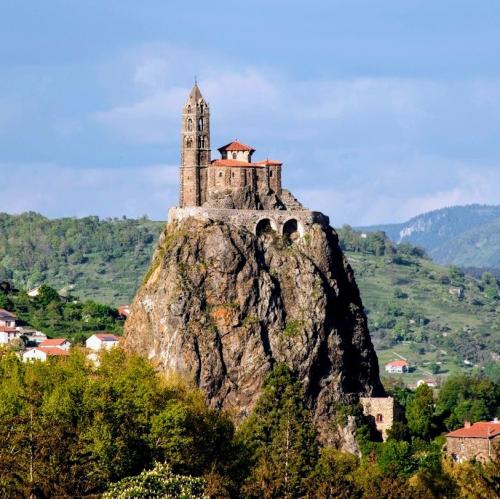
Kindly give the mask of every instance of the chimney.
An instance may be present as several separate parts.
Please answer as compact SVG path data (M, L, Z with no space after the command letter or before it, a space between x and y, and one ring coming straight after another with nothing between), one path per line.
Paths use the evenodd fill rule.
M470 421L466 420L464 422L464 428L470 428L471 426L471 425Z

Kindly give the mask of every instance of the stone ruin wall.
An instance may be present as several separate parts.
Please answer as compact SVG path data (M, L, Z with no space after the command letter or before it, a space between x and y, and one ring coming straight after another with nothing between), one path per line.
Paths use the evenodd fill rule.
M366 416L370 416L374 418L374 422L377 429L381 434L384 441L387 439L387 432L392 427L393 423L396 419L394 397L360 397L360 402L363 407L363 411Z
M188 207L180 208L176 207L170 209L168 215L168 223L178 222L191 217L202 221L215 220L245 228L256 235L258 223L264 220L269 220L272 229L279 234L283 234L284 228L286 223L293 220L297 220L297 229L301 237L307 234L309 228L315 223L323 225L329 225L329 218L321 213L303 209L301 210L246 210L200 207Z

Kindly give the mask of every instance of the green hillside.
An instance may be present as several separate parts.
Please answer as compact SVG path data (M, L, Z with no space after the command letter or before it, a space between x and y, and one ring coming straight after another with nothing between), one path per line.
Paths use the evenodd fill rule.
M121 219L109 219L101 220L97 217L49 219L35 213L27 213L20 215L0 214L0 280L12 281L17 286L29 289L42 284L47 284L59 290L64 289L84 299L88 298L113 305L129 302L134 295L138 285L148 266L155 243L164 222L153 222L144 218L139 220Z
M415 371L403 378L408 382L433 375L444 375L457 370L484 368L492 375L497 368L500 339L500 318L499 281L487 272L479 279L468 276L455 267L443 267L422 256L421 251L408 245L395 246L381 233L374 233L365 238L345 226L339 232L346 255L355 271L356 278L368 316L371 334L382 366L388 361L404 357L416 367Z
M368 314L371 333L382 364L399 356L407 358L418 369L404 378L408 383L438 371L438 376L458 370L485 368L490 374L494 373L500 336L499 301L499 283L491 274L485 273L478 279L464 274L456 268L445 268L426 258L423 251L408 244L395 245L382 233L372 233L364 237L347 226L338 230L342 246L354 270ZM58 289L68 289L74 295L116 306L130 301L147 270L156 241L164 222L121 219L100 220L95 217L50 220L38 214L28 213L17 216L0 214L0 280L10 280L23 289L46 284Z
M493 267L500 268L500 206L476 205L458 206L444 208L419 215L404 223L380 225L364 227L357 229L365 232L384 231L392 241L397 243L406 242L425 248L430 257L437 262L444 264L451 264L464 267Z

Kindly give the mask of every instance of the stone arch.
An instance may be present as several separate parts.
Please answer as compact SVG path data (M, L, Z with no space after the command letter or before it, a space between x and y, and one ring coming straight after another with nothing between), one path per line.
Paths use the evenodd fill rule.
M187 129L188 131L192 131L193 127L193 122L191 118L190 117L187 121Z
M204 122L203 118L200 117L198 120L198 131L203 131L204 129Z
M294 218L290 218L283 223L282 230L282 235L286 238L292 241L304 236L304 229L302 225L298 220Z
M275 221L269 218L260 218L262 219L258 220L255 226L255 233L258 237L259 236L266 233L270 233L272 231L277 231L277 227Z

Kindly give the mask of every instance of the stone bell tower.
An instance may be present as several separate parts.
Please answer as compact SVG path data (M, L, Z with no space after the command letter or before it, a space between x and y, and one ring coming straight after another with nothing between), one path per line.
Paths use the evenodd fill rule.
M208 169L211 161L210 138L210 113L208 104L204 99L196 82L184 107L182 117L180 183L180 207L195 206L200 206L206 201Z

